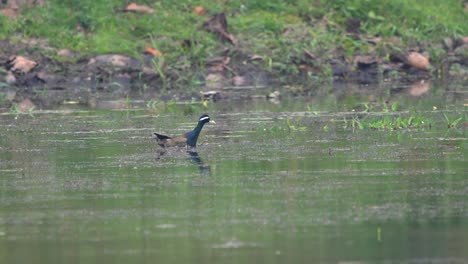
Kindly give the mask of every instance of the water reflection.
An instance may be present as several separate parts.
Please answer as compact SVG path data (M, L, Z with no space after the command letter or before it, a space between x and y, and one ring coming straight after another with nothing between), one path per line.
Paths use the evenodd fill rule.
M198 166L200 173L204 175L211 176L211 169L210 165L205 164L195 149L190 149L185 152L189 155L188 156L184 155L183 156L187 157L188 160ZM181 158L181 155L184 153L179 149L177 149L173 151L169 151L168 149L164 148L159 148L156 152L156 161L162 160L164 156L172 156Z
M463 110L450 111L445 109L459 109L464 103L461 89L453 91L441 99L433 86L421 97L412 97L404 88L396 94L352 96L287 100L284 96L279 105L263 102L210 104L222 121L214 130L207 130L203 140L210 142L197 151L183 148L161 148L149 139L149 132L160 126L176 134L192 127L192 118L177 114L147 115L147 109L135 111L81 111L37 114L34 118L26 116L0 115L0 257L0 263L21 263L40 262L54 264L66 258L78 263L96 259L99 263L160 262L241 263L305 263L437 262L442 263L466 262L468 254L465 248L468 241L466 160L465 156L466 134L462 128L448 129L443 114L455 117L465 114ZM354 129L344 124L351 108L357 110L351 116L358 118L366 108L362 102L376 105L378 111L385 107L382 103L396 101L406 110L411 109L426 111L438 107L445 110L426 113L435 119L432 129L384 130ZM286 130L286 118L299 121L305 130ZM343 86L343 93L353 93Z
M198 166L199 169L201 174L209 176L211 176L211 169L209 165L206 165L200 157L197 151L189 150L186 152L190 155L189 159Z

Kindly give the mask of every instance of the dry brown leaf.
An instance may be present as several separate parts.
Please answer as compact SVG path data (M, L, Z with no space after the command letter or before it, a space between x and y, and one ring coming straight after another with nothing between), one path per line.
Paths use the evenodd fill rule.
M315 60L316 58L316 57L313 53L306 49L303 49L304 53L306 56L307 57L310 59Z
M146 47L145 50L146 53L151 54L156 57L164 55L158 50L150 47Z
M257 54L254 54L250 56L249 59L251 61L259 60L263 60L263 57L262 56Z
M145 13L150 14L154 13L154 9L149 7L145 5L139 5L135 3L130 3L125 9L125 11L132 12Z

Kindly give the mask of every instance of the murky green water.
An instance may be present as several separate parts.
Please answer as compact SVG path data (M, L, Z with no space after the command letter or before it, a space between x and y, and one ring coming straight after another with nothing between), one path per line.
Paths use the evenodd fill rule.
M0 117L0 263L375 263L468 263L468 178L465 158L467 139L465 128L448 129L443 125L442 112L431 112L435 107L449 114L467 114L460 103L437 97L423 100L401 99L403 104L411 104L435 120L432 128L392 131L384 130L354 129L343 121L360 99L348 99L338 102L321 98L304 100L283 100L278 104L262 101L211 104L208 108L180 106L181 111L147 109L143 104L131 110L64 110L36 113L34 117L6 115ZM198 154L175 150L161 155L151 137L153 131L176 135L192 129L198 116L208 111L218 125L207 125L199 141ZM292 130L285 125L287 118L296 126Z

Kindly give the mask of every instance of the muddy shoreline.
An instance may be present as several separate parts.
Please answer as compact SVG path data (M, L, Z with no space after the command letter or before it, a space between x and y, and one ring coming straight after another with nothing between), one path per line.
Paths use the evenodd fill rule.
M92 56L84 56L68 50L58 50L48 45L46 41L37 40L13 41L0 39L0 95L3 107L9 107L29 99L35 107L48 108L69 102L93 106L91 102L104 98L123 98L132 96L161 101L172 100L188 100L205 98L216 99L229 99L249 96L251 90L260 87L282 87L286 85L295 89L275 88L276 94L270 89L261 92L267 97L287 93L295 95L309 94L325 83L349 83L365 87L372 87L390 82L408 84L433 80L444 81L455 78L463 81L467 81L468 63L467 55L468 43L461 42L445 47L448 56L436 63L431 61L429 66L420 66L409 61L407 53L393 54L389 60L383 60L376 55L355 55L353 62L348 62L337 54L337 59L327 60L315 57L304 50L304 58L290 63L299 69L297 76L285 75L274 68L267 72L262 66L261 57L245 54L233 47L226 48L224 55L206 60L205 71L200 73L195 84L180 77L181 73L175 69L162 74L155 68L155 55L145 52L137 58L119 54L104 54ZM327 68L330 72L324 73Z

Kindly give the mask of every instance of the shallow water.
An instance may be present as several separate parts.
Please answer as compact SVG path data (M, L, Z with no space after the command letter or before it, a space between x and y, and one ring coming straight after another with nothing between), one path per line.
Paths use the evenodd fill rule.
M423 99L399 98L402 104L411 105L435 118L432 128L391 131L387 130L353 129L342 120L355 114L352 109L363 98L354 98L331 102L324 98L284 99L280 102L254 101L211 104L207 109L200 107L185 111L186 106L180 106L179 111L161 111L147 108L136 102L130 110L67 109L37 112L34 116L5 114L0 117L0 263L350 263L400 262L411 263L468 263L468 182L465 158L467 139L464 128L448 129L442 123L442 114L432 110L436 108L449 114L467 114L458 100L447 102L446 98L432 97ZM161 154L151 137L152 131L178 135L192 128L199 115L207 111L218 124L205 126L196 153L174 150ZM285 123L289 118L297 127L288 129Z

